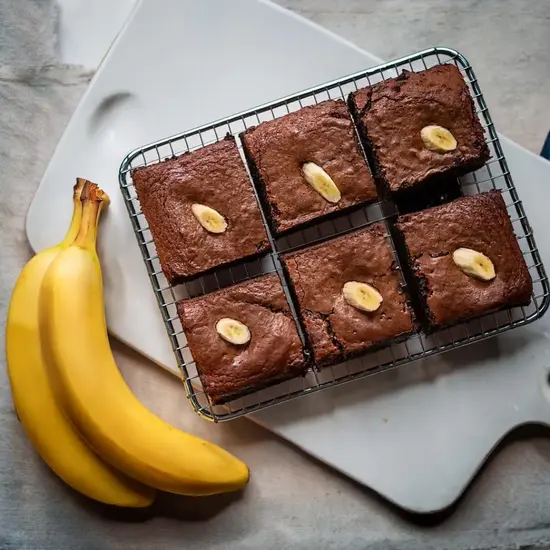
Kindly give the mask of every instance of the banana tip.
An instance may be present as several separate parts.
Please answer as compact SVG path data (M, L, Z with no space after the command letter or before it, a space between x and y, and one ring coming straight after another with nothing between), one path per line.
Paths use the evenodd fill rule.
M82 201L102 202L107 206L110 202L109 196L96 184L90 181L83 178L77 178L77 183L75 187L75 192L77 186L82 185L81 195L80 196Z

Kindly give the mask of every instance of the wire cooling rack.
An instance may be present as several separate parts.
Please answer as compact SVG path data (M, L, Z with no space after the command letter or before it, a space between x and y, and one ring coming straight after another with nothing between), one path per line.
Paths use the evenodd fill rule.
M301 396L400 366L413 361L466 345L532 322L543 315L550 303L549 284L524 210L515 188L495 129L472 67L460 53L447 48L432 48L328 83L136 149L125 158L120 168L119 181L129 214L182 376L187 395L197 413L208 420L225 421ZM480 169L458 179L463 194L470 195L494 189L501 189L519 243L533 281L533 294L530 306L506 309L429 335L417 333L405 341L319 371L312 369L302 378L296 378L240 398L224 405L212 405L204 392L176 311L176 302L181 299L201 295L263 274L278 272L288 297L288 287L279 259L279 253L326 239L380 221L385 225L398 268L402 269L389 232L389 223L398 213L396 205L388 201L376 203L276 240L265 223L273 251L264 257L219 270L188 283L172 287L163 275L154 244L132 182L131 170L140 166L149 165L220 140L228 133L236 136L248 128L327 99L346 99L351 91L397 76L402 70L419 71L442 63L452 63L458 67L469 86L491 153L491 159ZM290 300L292 313L297 321L295 309ZM297 323L302 340L303 333L299 322ZM406 289L406 281L402 276L402 284ZM242 146L237 140L242 155Z

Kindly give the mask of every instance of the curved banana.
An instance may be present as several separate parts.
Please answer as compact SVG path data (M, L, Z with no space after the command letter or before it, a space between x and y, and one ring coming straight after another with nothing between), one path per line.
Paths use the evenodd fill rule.
M100 265L95 249L98 219L101 208L101 191L90 189L91 202L84 203L82 228L74 244L59 254L46 275L40 306L50 319L47 339L59 379L63 402L76 426L97 453L117 468L145 484L173 493L188 495L205 495L233 491L241 488L248 482L249 472L246 465L219 447L179 430L160 419L141 404L128 387L117 367L110 348L105 321L102 279Z
M58 254L73 242L79 229L82 211L80 195L85 180L78 179L74 191L74 211L69 231L62 243L38 253L24 268L17 282L11 298L6 329L6 346L8 370L15 409L28 437L36 450L52 470L69 485L84 495L101 502L117 506L142 507L150 505L154 499L154 491L117 471L98 456L88 447L56 402L40 340L38 301L41 286L45 273Z

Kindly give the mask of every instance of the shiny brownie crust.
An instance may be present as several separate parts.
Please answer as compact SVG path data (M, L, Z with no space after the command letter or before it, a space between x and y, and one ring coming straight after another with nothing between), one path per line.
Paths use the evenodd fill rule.
M314 106L308 106L289 114L248 129L241 136L246 157L257 188L262 199L273 231L279 234L318 220L322 217L340 212L356 205L373 201L377 198L376 188L356 135L350 115L345 103L340 100L330 100ZM343 198L335 205L327 201L308 185L302 173L302 165L307 162L314 162L323 168L333 180L340 190Z
M224 265L267 252L270 248L260 212L251 183L233 137L229 136L223 140L195 151L155 164L133 170L132 177L143 213L148 223L164 274L172 284L188 280ZM225 217L228 224L227 230L220 234L210 233L201 226L192 213L191 208L193 203L203 204L216 210Z
M511 306L526 305L531 301L532 283L528 269L514 233L501 192L494 190L482 194L464 197L447 204L416 213L399 217L396 228L404 245L417 292L421 299L424 322L428 331L479 316L485 313ZM479 280L465 274L453 263L452 254L458 248L469 248L485 254L494 263L496 278L488 282Z
M306 249L281 256L293 288L301 319L314 355L315 365L320 366L332 364L370 349L378 348L405 338L413 332L413 319L384 226L380 222L369 227ZM342 288L347 281L365 282L373 286L382 294L383 302L377 311L370 313L361 311L348 304L342 296Z
M178 302L177 308L191 353L194 359L205 391L214 404L220 404L289 378L305 374L308 367L295 323L278 276L274 274L260 277L199 297ZM233 318L247 325L251 333L251 341L242 347L224 341L216 331L216 322L223 317Z
M480 168L490 158L489 150L484 138L483 129L475 112L474 105L467 86L458 68L453 65L439 65L421 72L405 71L399 76L349 94L348 102L377 178L387 192L395 193L407 190L418 189L435 177L451 174L459 174ZM426 149L421 138L421 129L429 125L438 125L450 130L457 141L457 147L454 151L440 153Z

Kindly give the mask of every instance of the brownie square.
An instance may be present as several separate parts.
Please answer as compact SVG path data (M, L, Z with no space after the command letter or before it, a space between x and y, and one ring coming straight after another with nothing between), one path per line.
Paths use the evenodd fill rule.
M205 273L215 268L266 252L270 249L266 232L252 186L233 137L229 136L223 140L195 151L155 164L133 170L132 176L141 207L150 229L164 274L172 284L181 282ZM227 221L227 229L222 233L210 233L198 222L191 210L193 204L205 205L219 212Z
M421 300L424 322L428 331L475 317L488 312L515 305L526 305L531 301L532 283L528 269L514 233L501 192L494 190L486 193L460 198L450 203L420 212L399 217L396 227L405 244L409 263ZM453 252L459 248L468 248L482 253L492 261L497 276L492 281L482 281L464 273L453 261Z
M434 177L451 173L458 174L477 169L483 165L490 155L482 127L478 118L467 86L458 68L453 65L439 65L421 72L405 71L399 76L349 94L348 102L377 177L387 192L418 191ZM421 137L421 129L432 124L448 129L457 141L456 149L442 153L427 149Z
M177 308L191 353L195 361L204 390L214 404L220 404L262 388L305 373L308 367L303 351L302 344L279 278L276 274L256 278L201 297L179 301ZM222 318L230 318L245 324L251 333L251 340L246 345L234 345L221 338L216 329L216 324Z
M282 255L282 259L292 284L301 317L317 367L338 362L364 351L382 346L406 337L413 331L413 318L401 284L401 280L384 225L378 223L367 228L329 241L304 250ZM383 301L376 311L368 313L349 305L343 298L343 285L351 280L371 285L382 295Z
M346 104L340 100L330 100L314 106L309 106L284 116L248 129L241 135L247 161L268 215L273 231L279 234L316 220L324 216L342 211L356 205L375 200L377 195L373 179L362 152ZM307 162L312 162L324 169L340 190L341 198L337 203L328 202L308 184L302 172L302 166Z

